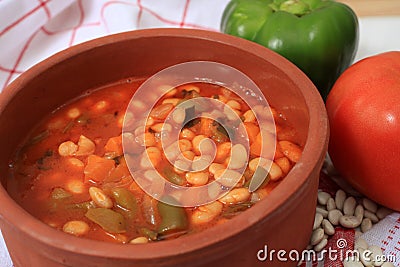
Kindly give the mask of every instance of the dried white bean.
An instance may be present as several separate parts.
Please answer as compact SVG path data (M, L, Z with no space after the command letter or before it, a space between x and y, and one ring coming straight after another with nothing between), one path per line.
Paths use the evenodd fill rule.
M358 227L361 223L361 221L356 217L352 215L343 215L345 216L341 216L339 220L341 226L348 228L354 228Z
M365 218L362 220L361 227L361 231L364 233L371 229L372 227L372 222L369 218Z
M363 198L362 203L365 209L366 209L374 213L376 213L378 208L378 205L373 201L367 198Z
M353 256L346 258L343 262L343 267L364 267L362 263L357 260L355 256Z
M384 255L380 247L379 247L375 245L371 245L373 246L369 246L368 250L372 252L372 258L374 267L375 266L379 266L383 265L384 261L381 260L385 257L382 256Z
M330 210L336 209L336 206L335 201L332 197L328 199L327 204L326 204L328 212Z
M358 220L362 221L362 220L364 216L364 208L360 203L355 209L354 216L357 217Z
M328 214L328 212L325 208L317 206L316 208L316 212L320 214L325 218L327 218Z
M323 220L323 216L319 213L317 213L316 212L313 226L313 230L315 230L320 227L321 224Z
M329 220L325 219L322 222L322 224L324 231L327 235L334 235L335 233L335 229L332 224L331 224Z
M319 252L326 246L328 242L326 238L323 238L318 244L314 246L314 251Z
M355 209L357 203L354 197L350 196L344 201L343 210L344 215L354 215Z
M376 214L379 219L381 219L385 218L385 217L393 212L392 210L385 207L381 207L377 210Z
M346 199L346 193L342 190L341 189L337 191L335 195L335 201L337 209L342 210L343 208L344 202Z
M355 239L356 239L360 238L363 233L361 231L357 230L355 230Z
M368 210L364 210L364 217L368 218L374 223L380 222L379 221L379 220L377 216L373 213Z
M324 230L321 228L319 228L315 230L312 233L310 243L310 244L314 246L315 245L316 245L321 242L324 236Z
M396 266L392 263L390 262L386 262L381 266L384 267L394 267Z
M241 144L236 144L232 147L231 151L232 157L230 157L229 165L228 168L233 169L239 169L245 166L248 160L248 154L245 147Z
M333 209L335 210L328 211L328 219L331 223L331 224L336 226L337 225L339 224L339 221L342 216L343 216L343 213L339 210L337 209Z
M371 252L366 249L362 248L358 248L358 251L360 255L360 260L362 264L366 267L373 267L373 263L371 255Z
M354 249L356 249L360 248L364 249L364 250L368 248L368 243L364 240L366 239L360 238L358 238L355 240Z
M319 192L318 193L318 197L317 195L318 203L322 205L326 205L329 198L331 197L329 193L321 191Z

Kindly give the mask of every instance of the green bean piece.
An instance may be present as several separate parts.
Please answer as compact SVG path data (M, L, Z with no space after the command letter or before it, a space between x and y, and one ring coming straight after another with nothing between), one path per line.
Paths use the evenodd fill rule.
M78 203L74 203L67 205L66 206L67 209L76 209L89 210L90 208L94 208L94 206L92 202L90 201L86 201L84 202Z
M159 212L161 219L161 223L158 228L158 232L161 236L165 236L182 232L186 231L188 227L188 220L187 215L183 207L175 206L167 204L159 200L158 207ZM177 200L176 201L173 197L167 196L161 200L177 205L179 204Z
M183 178L172 169L173 168L168 166L163 169L163 173L166 179L170 182L174 184L182 186L183 185L186 183L186 180Z
M122 233L126 232L126 223L124 218L121 214L114 211L110 209L102 208L94 208L88 210L85 215L88 219L94 222L99 225L106 231L110 233Z
M68 132L73 126L74 125L74 121L72 119L71 122L70 120L64 128L62 132L63 134Z
M88 118L87 114L83 114L79 116L76 121L79 124L84 125L88 123L89 121L89 116Z
M140 234L145 236L151 240L155 241L156 240L158 239L158 234L154 231L151 230L147 228L140 228L139 231Z
M113 188L111 191L114 198L117 204L118 205L123 208L135 214L136 214L138 208L137 201L133 193L131 193L128 189L124 188Z
M53 189L50 195L50 198L47 204L51 213L56 212L61 208L65 205L65 201L73 196L72 195L72 194L62 188L58 187Z
M270 176L267 170L260 166L258 166L251 179L250 179L245 183L245 187L248 187L250 192L254 192L255 191L259 188L261 188L268 184L270 180Z
M146 194L143 197L141 205L142 213L146 222L147 223L153 226L158 226L161 220L159 213L158 208L158 206L157 208L158 203L157 199L153 198Z
M51 193L51 198L54 200L62 200L68 198L72 196L73 195L64 189L59 187L55 188L54 188Z
M42 132L32 138L27 144L27 146L36 144L42 141L48 137L50 133L49 130L46 130Z
M242 203L232 204L227 207L222 213L221 215L222 217L230 219L251 207L251 206L255 204L251 202L244 202Z

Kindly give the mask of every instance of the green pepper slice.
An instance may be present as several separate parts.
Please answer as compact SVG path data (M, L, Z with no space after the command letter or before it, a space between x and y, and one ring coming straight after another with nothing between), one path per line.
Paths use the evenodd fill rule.
M106 231L110 233L122 233L126 232L126 223L124 218L121 214L110 209L102 208L94 208L88 210L85 215L88 219L94 222L99 225Z
M164 201L175 205L179 205L178 201L177 201L172 197L166 195L158 204L158 210L161 218L161 222L158 228L159 235L164 236L182 233L187 230L188 226L188 220L187 215L183 207L175 206L161 202Z

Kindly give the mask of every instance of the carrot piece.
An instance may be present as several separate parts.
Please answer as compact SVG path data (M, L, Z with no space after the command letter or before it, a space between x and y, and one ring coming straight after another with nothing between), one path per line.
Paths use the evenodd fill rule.
M216 126L213 124L214 120L209 118L204 118L202 117L200 121L200 134L202 134L208 137L209 137L213 136L216 130Z
M113 137L110 138L107 142L104 148L106 153L112 152L119 156L123 154L122 143L122 137L120 134L119 136Z
M121 163L115 168L111 170L108 176L109 177L106 177L104 181L107 182L114 182L119 181L123 178L129 176L130 176L130 172L126 164Z
M251 144L250 149L250 153L251 155L260 157L261 156L265 158L271 158L274 156L275 150L273 150L274 146L276 142L275 136L271 133L267 131L263 130L262 132L260 131L256 137L255 141Z
M244 125L246 129L247 134L249 139L250 145L255 141L257 136L259 132L259 127L253 123L251 122L244 122Z
M111 171L115 168L115 164L114 160L103 158L96 155L92 155L88 156L87 164L84 170L85 180L85 182L92 180L98 182L104 181L109 175Z

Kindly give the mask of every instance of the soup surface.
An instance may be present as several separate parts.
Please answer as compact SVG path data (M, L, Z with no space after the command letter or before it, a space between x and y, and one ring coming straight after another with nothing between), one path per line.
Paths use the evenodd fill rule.
M31 132L10 161L7 189L12 197L31 214L50 226L70 234L103 241L126 243L144 243L179 237L185 234L201 231L216 224L228 222L231 218L249 208L275 188L300 158L303 149L294 142L295 130L289 124L284 115L272 108L273 121L269 120L262 106L249 107L240 97L222 86L208 83L191 83L172 88L153 106L148 118L138 118L126 109L137 88L142 84L143 78L121 82L90 92L59 108L47 117ZM151 169L155 170L167 181L177 186L188 187L198 187L217 182L213 190L226 193L217 199L201 205L183 207L170 205L158 200L145 192L135 178L148 176ZM200 109L201 105L187 105L179 109L180 104L200 97L208 98L221 104L221 108L211 112L229 117L221 122L206 116L194 117L188 116L195 109ZM180 126L176 149L171 149L162 142L163 134L168 133L176 124ZM263 157L263 142L276 142L271 160ZM185 202L177 196L168 196L175 203ZM258 118L264 117L267 128L260 127ZM261 185L249 191L252 181L257 182ZM137 128L137 122L144 119L145 126ZM135 172L130 171L129 164L135 164ZM240 141L233 145L233 136ZM230 169L229 175L224 175L226 169ZM169 118L171 123L162 124ZM140 101L133 104L139 107ZM233 179L234 183L230 184L229 179Z

